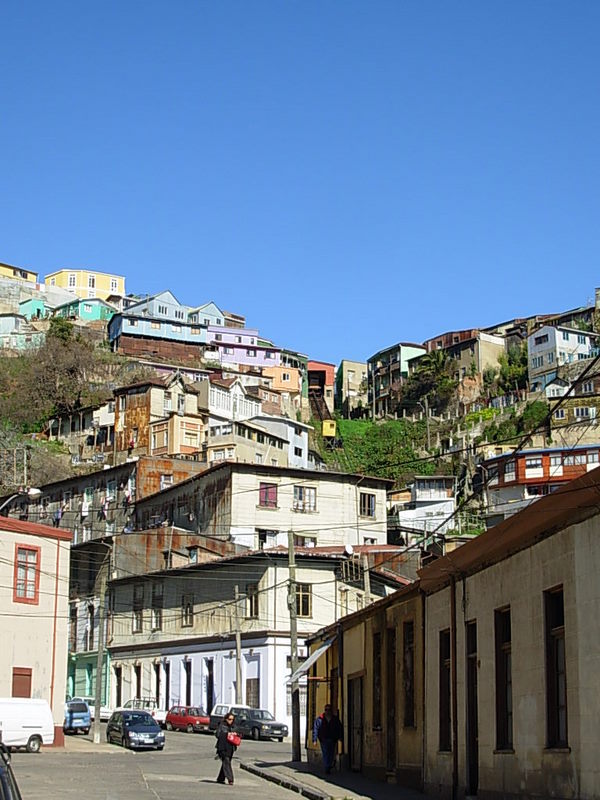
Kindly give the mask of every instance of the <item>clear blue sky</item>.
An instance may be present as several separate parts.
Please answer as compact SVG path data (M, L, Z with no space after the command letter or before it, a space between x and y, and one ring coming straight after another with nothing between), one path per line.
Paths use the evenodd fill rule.
M337 364L341 358L362 359L398 340L420 341L448 329L481 326L520 315L561 310L585 304L599 285L600 206L600 2L503 0L484 2L258 0L74 2L5 0L0 9L0 117L0 259L45 273L63 267L92 268L126 275L128 291L151 293L169 287L182 303L211 301L246 316L249 324L280 344Z

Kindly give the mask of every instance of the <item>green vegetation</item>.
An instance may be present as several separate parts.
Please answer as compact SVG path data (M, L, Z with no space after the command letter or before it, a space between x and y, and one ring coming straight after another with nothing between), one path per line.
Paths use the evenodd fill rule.
M506 394L527 388L528 372L528 354L527 345L524 341L519 348L515 346L509 348L507 353L500 355L498 359L498 367L487 367L483 373L483 382L490 395Z
M340 465L349 471L393 479L399 483L403 483L416 474L433 474L439 471L440 467L435 460L420 460L419 449L424 447L426 440L426 425L424 421L397 420L377 424L367 420L345 420L341 419L337 421L338 437L343 442L343 450L330 450L320 444L320 450L326 462L332 466ZM320 427L313 421L316 430ZM446 466L444 472L450 469Z
M545 401L534 401L526 405L521 415L518 415L513 411L508 418L497 423L493 423L484 429L484 440L491 442L507 442L519 439L520 437L537 429L546 417L550 406Z
M458 383L453 376L453 367L446 350L434 350L421 357L415 371L407 378L400 390L399 406L405 408L415 408L424 398L428 399L429 407L435 412L440 413L446 409L450 401L454 397Z

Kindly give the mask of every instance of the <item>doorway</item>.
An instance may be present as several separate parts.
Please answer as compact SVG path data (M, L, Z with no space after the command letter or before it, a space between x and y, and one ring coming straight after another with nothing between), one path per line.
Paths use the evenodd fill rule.
M476 795L478 790L478 700L477 677L478 666L477 651L477 627L476 622L470 622L466 624L467 665L466 686L467 703L467 795Z
M214 660L211 658L205 660L206 670L206 690L205 709L208 714L210 714L214 704Z
M362 768L362 741L363 719L363 679L361 677L348 680L348 711L349 755L350 770L360 772Z

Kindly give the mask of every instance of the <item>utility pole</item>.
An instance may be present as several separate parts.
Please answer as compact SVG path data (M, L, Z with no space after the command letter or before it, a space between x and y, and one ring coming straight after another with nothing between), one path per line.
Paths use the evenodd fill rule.
M364 601L365 607L371 603L371 594L370 577L368 557L367 553L363 553L362 558L363 577L364 591Z
M288 604L290 619L291 671L292 675L296 672L298 664L297 620L296 593L296 570L293 531L288 530L288 568L289 572L288 595ZM299 684L297 679L291 683L292 736L292 761L301 761L300 738L300 707Z
M241 706L242 702L242 667L241 644L241 630L239 610L239 588L237 584L234 588L234 593L235 601L234 605L235 621L236 658L236 703Z
M427 440L427 448L429 452L431 448L430 429L429 408L428 401L428 397L426 394L424 399L425 405L426 426Z
M99 590L99 611L98 634L95 690L94 703L94 713L93 740L96 745L101 742L101 727L100 712L102 697L105 635L105 609L106 589L111 550L109 545L103 545L108 548L99 571L99 577L100 583Z

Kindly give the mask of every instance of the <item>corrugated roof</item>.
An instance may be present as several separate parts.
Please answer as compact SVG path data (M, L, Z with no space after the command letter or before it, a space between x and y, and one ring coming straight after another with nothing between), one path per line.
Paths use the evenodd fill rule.
M434 591L449 583L452 577L462 577L472 574L501 561L522 550L570 526L600 514L600 467L566 484L554 492L531 504L518 513L500 523L451 553L433 562L418 572L421 588L428 593Z
M6 517L0 517L0 532L3 531L57 539L68 541L72 541L73 535L71 531L58 529L52 526Z

